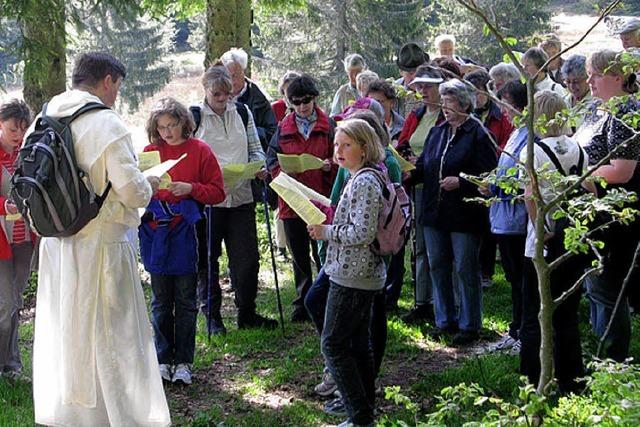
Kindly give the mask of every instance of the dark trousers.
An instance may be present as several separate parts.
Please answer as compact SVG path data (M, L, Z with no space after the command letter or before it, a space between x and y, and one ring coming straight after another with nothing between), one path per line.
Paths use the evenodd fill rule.
M396 306L400 297L404 279L405 270L404 259L406 246L403 246L401 250L395 255L391 256L387 270L387 278L385 284L386 304L390 306Z
M168 364L193 363L195 346L195 338L197 314L196 290L197 284L197 273L186 275L171 275L151 274L152 298L152 323L158 360L159 364Z
M304 310L304 299L312 283L313 277L311 262L310 247L313 254L314 263L319 264L316 242L310 239L305 223L302 219L296 218L288 218L283 220L285 232L288 248L292 258L294 273L294 279L297 296L293 302L294 310Z
M501 261L506 279L511 284L512 314L512 320L509 326L509 335L516 340L519 339L519 332L522 322L522 287L523 273L524 255L526 235L495 235L501 256Z
M344 402L349 418L353 423L366 425L373 422L373 409L375 400L374 371L373 351L370 345L369 332L370 319L375 291L370 291L344 287L331 282L328 297L325 318L321 341L321 348L328 368L333 375Z
M371 346L373 351L375 375L377 377L380 370L383 358L386 350L387 338L388 334L387 327L387 321L385 301L385 294L382 292L376 292L373 302L370 328ZM305 306L319 334L322 335L330 285L329 277L322 268L319 273L307 294L304 301Z
M584 371L581 353L580 337L578 325L578 309L581 293L577 291L555 309L552 317L553 333L553 360L555 371L555 376L562 391L567 392L575 390L575 379L583 375ZM541 336L538 315L540 308L540 299L535 268L530 258L525 258L524 267L522 296L523 300L523 316L520 337L521 342L520 363L521 372L526 375L532 384L537 384L540 374L540 361L539 354L541 342ZM569 261L564 263L551 274L551 284L552 294L555 298L572 285L584 269L578 263Z
M239 316L253 314L255 310L255 301L257 294L258 282L259 260L255 214L255 205L251 203L232 208L212 208L212 243L210 264L212 273L211 282L211 312L213 316L219 316L222 300L222 295L219 283L219 258L222 252L222 242L224 241L227 253L231 284L235 294L234 300ZM200 265L198 288L201 310L206 316L209 312L208 304L207 255L207 240L206 221L200 221L198 231L199 247Z
M496 235L490 232L488 227L482 235L482 241L479 254L480 260L481 273L483 278L492 278L495 272L496 258L496 250L497 244Z

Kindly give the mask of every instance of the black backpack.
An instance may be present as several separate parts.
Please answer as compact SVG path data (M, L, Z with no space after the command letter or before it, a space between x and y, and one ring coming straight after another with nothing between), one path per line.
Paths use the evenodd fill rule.
M96 196L87 178L87 174L79 168L76 162L71 130L69 126L76 118L89 111L109 108L100 103L88 103L70 116L56 119L46 115L47 103L43 107L41 117L37 119L34 130L26 139L16 161L16 168L12 180L11 198L34 232L45 237L67 237L75 234L97 215L112 186L109 182L102 196Z

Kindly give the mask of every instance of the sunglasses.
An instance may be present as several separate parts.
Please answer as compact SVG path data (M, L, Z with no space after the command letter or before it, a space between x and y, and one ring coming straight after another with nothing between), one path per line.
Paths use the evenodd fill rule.
M306 96L306 97L299 99L290 99L291 104L298 106L302 104L307 104L313 101L315 97L311 96Z

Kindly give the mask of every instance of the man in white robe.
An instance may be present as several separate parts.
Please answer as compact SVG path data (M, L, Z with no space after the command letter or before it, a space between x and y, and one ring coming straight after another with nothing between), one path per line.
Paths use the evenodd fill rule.
M144 179L137 166L130 135L120 117L111 109L91 111L82 115L71 124L78 166L88 173L88 178L97 194L102 194L109 181L112 187L98 215L74 236L63 238L42 238L40 249L33 362L33 386L36 423L55 426L170 426L170 417L161 379L139 275L133 242L128 237L139 224L137 209L147 205L158 184L157 178ZM88 102L100 102L109 107L113 106L126 71L121 62L107 54L89 53L81 56L73 68L72 89L52 98L47 107L47 114L54 117L67 117Z

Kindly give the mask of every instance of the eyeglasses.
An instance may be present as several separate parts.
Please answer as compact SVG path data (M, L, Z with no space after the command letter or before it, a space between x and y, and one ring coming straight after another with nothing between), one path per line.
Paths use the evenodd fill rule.
M298 106L302 104L308 104L314 100L314 97L312 96L306 96L306 97L299 99L290 99L290 101L294 106Z
M179 122L177 123L170 124L166 126L159 126L158 124L157 128L158 132L162 132L167 130L171 132L172 131L182 125Z

